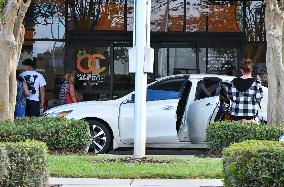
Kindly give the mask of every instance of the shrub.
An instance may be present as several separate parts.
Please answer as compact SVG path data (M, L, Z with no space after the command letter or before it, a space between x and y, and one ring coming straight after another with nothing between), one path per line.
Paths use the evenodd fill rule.
M6 187L14 187L18 186L25 187L39 187L43 185L47 181L48 177L47 170L48 172L47 155L47 148L45 144L41 142L29 140L25 142L9 143L11 142L1 143L0 145L6 149L9 160L9 164L8 175L4 179L1 186Z
M4 184L4 179L8 176L9 160L7 152L4 146L2 145L0 145L0 186L3 186Z
M23 141L28 139L32 139L40 141L46 143L50 151L82 153L87 152L89 146L91 142L90 134L89 125L86 121L82 120L71 120L60 118L34 117L32 118L17 118L14 122L8 121L0 123L0 141L9 142L16 142Z
M212 153L220 154L223 149L234 143L241 142L247 140L269 140L274 141L279 140L280 135L283 133L283 129L278 128L268 125L249 123L241 123L225 121L220 122L216 122L209 124L208 128L206 129L207 143Z
M259 186L268 187L272 186L277 187L284 187L284 147L281 143L274 141L267 141L249 140L243 142L234 144L227 148L223 152L223 162L224 182L225 186L236 187L234 186L245 187L252 187Z

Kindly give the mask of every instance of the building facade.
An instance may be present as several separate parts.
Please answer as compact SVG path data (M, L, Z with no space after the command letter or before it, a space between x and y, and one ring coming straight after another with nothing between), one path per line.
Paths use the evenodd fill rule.
M112 99L125 95L134 89L134 75L128 72L128 49L132 46L133 30L134 0L33 0L25 19L26 36L20 61L31 56L37 60L37 69L42 72L47 81L48 98L56 100L56 95L63 76L66 71L73 71L76 75L76 89L80 94L82 100L89 100ZM154 73L148 75L149 82L163 76L184 73L191 73L196 74L201 73L238 75L240 63L242 58L251 58L255 63L254 74L266 71L265 64L266 47L264 17L265 7L263 1L240 1L186 0L152 0L151 19L151 47L155 50L154 67Z

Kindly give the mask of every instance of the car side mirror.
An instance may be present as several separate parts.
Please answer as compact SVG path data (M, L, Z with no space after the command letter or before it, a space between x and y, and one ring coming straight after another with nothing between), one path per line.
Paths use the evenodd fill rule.
M134 103L135 98L135 94L133 94L132 93L131 98L129 98L123 102L124 104L129 103Z

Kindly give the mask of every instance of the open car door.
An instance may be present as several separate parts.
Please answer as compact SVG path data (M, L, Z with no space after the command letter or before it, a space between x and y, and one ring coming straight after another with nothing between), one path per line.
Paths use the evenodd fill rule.
M176 112L183 88L188 77L178 77L176 78L172 78L160 81L153 84L148 87L147 92L146 116L147 120L146 125L146 143L148 144L165 143L163 144L178 143L176 125ZM134 102L128 102L126 103L122 103L120 108L119 123L120 137L123 143L129 144L134 142L134 132L135 128L134 123Z
M190 142L194 144L203 143L206 141L206 133L205 131L210 121L213 121L218 111L219 107L219 99L221 84L222 80L218 78L214 77L207 78L207 77L197 83L195 99L190 105L188 109L187 119L187 123L189 126L189 136Z

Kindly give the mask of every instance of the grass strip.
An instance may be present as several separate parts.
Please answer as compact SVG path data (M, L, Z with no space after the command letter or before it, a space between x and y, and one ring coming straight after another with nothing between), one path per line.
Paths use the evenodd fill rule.
M152 159L161 161L161 163L154 162L144 163L127 163L123 162L117 157L110 157L106 155L49 155L49 172L50 176L55 177L91 178L109 178L132 179L141 179L145 178L154 179L168 179L207 178L222 178L222 162L220 159L208 158L181 158L155 157Z

